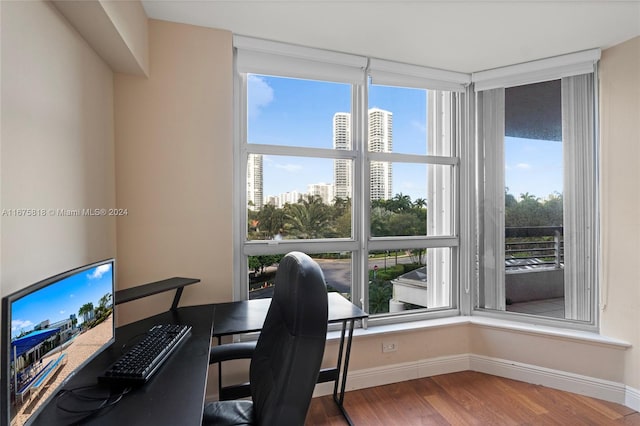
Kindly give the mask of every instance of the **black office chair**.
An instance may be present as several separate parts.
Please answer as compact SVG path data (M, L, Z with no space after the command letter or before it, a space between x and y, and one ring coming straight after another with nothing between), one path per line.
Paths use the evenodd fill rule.
M240 344L238 354L251 355L250 374L250 388L252 400L220 401L206 404L203 417L203 425L303 425L318 376L325 348L328 316L327 291L323 274L317 263L304 253L292 252L283 257L276 274L274 294L261 332L255 347ZM223 350L222 360L231 358L227 354L235 352ZM223 346L233 347L233 344Z

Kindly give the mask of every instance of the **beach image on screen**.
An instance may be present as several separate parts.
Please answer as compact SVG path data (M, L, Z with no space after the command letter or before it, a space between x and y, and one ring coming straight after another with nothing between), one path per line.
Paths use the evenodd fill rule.
M65 380L74 371L113 338L113 269L112 262L81 271L46 286L11 303L11 364L10 369L11 425L23 425Z

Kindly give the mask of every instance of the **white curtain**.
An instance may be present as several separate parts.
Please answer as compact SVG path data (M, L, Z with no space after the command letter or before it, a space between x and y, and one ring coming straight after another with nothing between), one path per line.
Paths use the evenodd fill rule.
M594 293L594 285L597 271L596 240L597 236L596 219L597 188L596 179L596 155L594 123L594 78L593 73L562 78L562 123L564 159L565 163L563 206L565 265L564 271L565 293L565 318L574 320L589 321Z
M478 297L478 307L489 309L502 310L506 309L505 296L504 230L505 226L504 206L505 202L504 155L505 120L505 88L498 88L484 91L478 93L477 113L479 118L477 132L483 175L480 181L478 196L478 203L481 223L479 237L480 263L480 279Z

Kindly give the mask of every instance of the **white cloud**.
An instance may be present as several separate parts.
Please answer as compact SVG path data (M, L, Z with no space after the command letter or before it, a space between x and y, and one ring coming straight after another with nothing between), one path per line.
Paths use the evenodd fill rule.
M62 310L58 312L62 315L64 315L66 311L64 310Z
M19 331L25 329L29 329L33 327L34 325L31 321L27 320L12 320L11 327L13 332Z
M88 278L91 279L100 279L103 275L111 270L111 265L109 264L104 264L106 265L101 265L97 267L93 273L89 274L88 273Z
M249 75L247 80L248 100L248 111L249 117L255 117L260 114L261 109L269 105L274 100L274 92L272 87L268 85L264 78L253 75Z
M529 164L525 163L518 163L516 166L517 169L525 170L529 170L533 167Z
M291 173L295 173L303 169L304 168L300 165L292 164L277 164L275 167L279 169L285 170L287 172Z

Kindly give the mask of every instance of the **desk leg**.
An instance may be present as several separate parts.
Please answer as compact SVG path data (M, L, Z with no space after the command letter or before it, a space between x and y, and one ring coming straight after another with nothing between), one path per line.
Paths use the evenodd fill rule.
M338 373L334 385L333 399L338 406L343 416L350 426L354 425L344 407L344 397L350 356L354 325L354 320L349 320L349 333L346 342L346 352L344 349L346 326L347 328L347 321L343 321L342 326L337 367ZM338 394L339 381L341 380L340 389ZM344 360L343 357L343 351L344 353Z
M223 400L221 398L222 394L221 389L222 391L222 362L218 362L218 396L219 400ZM220 346L222 337L218 336L217 338L218 342L217 341L218 346Z

